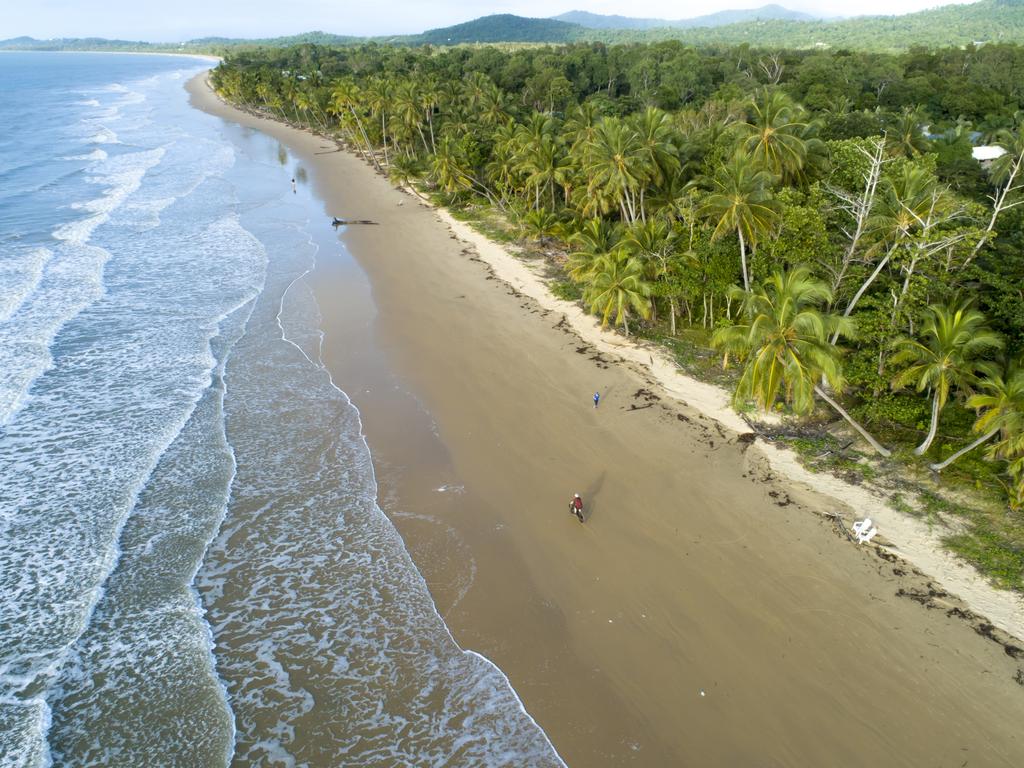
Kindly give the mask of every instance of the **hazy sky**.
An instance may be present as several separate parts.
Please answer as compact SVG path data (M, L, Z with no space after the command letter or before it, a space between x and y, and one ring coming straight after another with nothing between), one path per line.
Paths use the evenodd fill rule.
M177 41L201 36L264 37L318 30L340 34L367 35L419 32L429 28L442 27L492 13L513 13L526 16L546 17L576 9L599 13L664 18L687 18L725 9L759 7L773 0L568 0L289 0L0 0L0 40L25 34L37 38L94 36L157 41ZM957 0L862 0L852 3L841 0L774 0L785 7L829 15L898 14L946 4Z

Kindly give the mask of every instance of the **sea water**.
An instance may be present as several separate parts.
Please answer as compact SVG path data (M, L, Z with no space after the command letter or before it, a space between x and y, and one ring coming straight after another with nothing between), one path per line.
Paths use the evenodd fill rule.
M346 259L315 198L292 192L293 161L270 138L192 109L183 84L208 65L185 57L84 54L0 54L0 450L0 766L548 766L562 763L499 670L485 658L457 647L397 533L376 503L376 480L356 405L334 383L320 359L320 312L304 278L327 249Z

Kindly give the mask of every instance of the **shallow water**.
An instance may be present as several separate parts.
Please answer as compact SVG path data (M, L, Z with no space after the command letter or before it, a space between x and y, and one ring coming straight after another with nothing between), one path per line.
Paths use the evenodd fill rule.
M273 140L189 108L183 84L202 64L185 58L72 54L11 54L0 57L0 77L14 87L0 107L0 124L16 126L0 145L0 663L0 765L559 765L559 760L498 669L454 643L394 528L377 506L373 469L355 404L333 384L320 359L319 310L303 278L326 249L346 259L318 203L306 189L291 193L295 164Z

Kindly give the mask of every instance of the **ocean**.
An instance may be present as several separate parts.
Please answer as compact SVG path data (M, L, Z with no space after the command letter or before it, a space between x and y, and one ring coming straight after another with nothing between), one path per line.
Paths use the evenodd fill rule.
M192 109L183 84L208 65L187 57L60 53L0 53L0 314L0 766L559 766L563 764L500 670L453 640L396 530L379 507L373 466L357 406L334 382L321 359L320 311L305 278L321 256L349 259L308 184L293 192L291 178L303 174L285 148L269 137Z

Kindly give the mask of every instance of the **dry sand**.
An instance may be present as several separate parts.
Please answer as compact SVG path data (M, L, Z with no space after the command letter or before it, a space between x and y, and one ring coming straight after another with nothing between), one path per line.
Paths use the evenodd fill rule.
M324 139L223 106L197 80L190 87L198 107L276 136L305 164L329 215L380 222L344 232L344 242L370 278L377 315L369 319L385 373L373 374L346 340L354 309L343 304L345 275L325 259L314 275L326 333L326 356L336 380L360 407L381 486L381 503L400 529L458 642L496 661L570 766L757 765L1016 766L1024 764L1024 688L1013 680L1024 663L951 610L955 604L911 567L880 550L848 544L816 513L837 508L834 500L778 476L761 451L737 440L734 431L697 410L695 391L671 393L598 339L580 337L559 309L544 307L504 281L451 231L442 219ZM583 527L565 509L574 490L587 499L590 518ZM596 388L604 394L599 410L589 400ZM715 393L709 389L701 408L713 409Z

